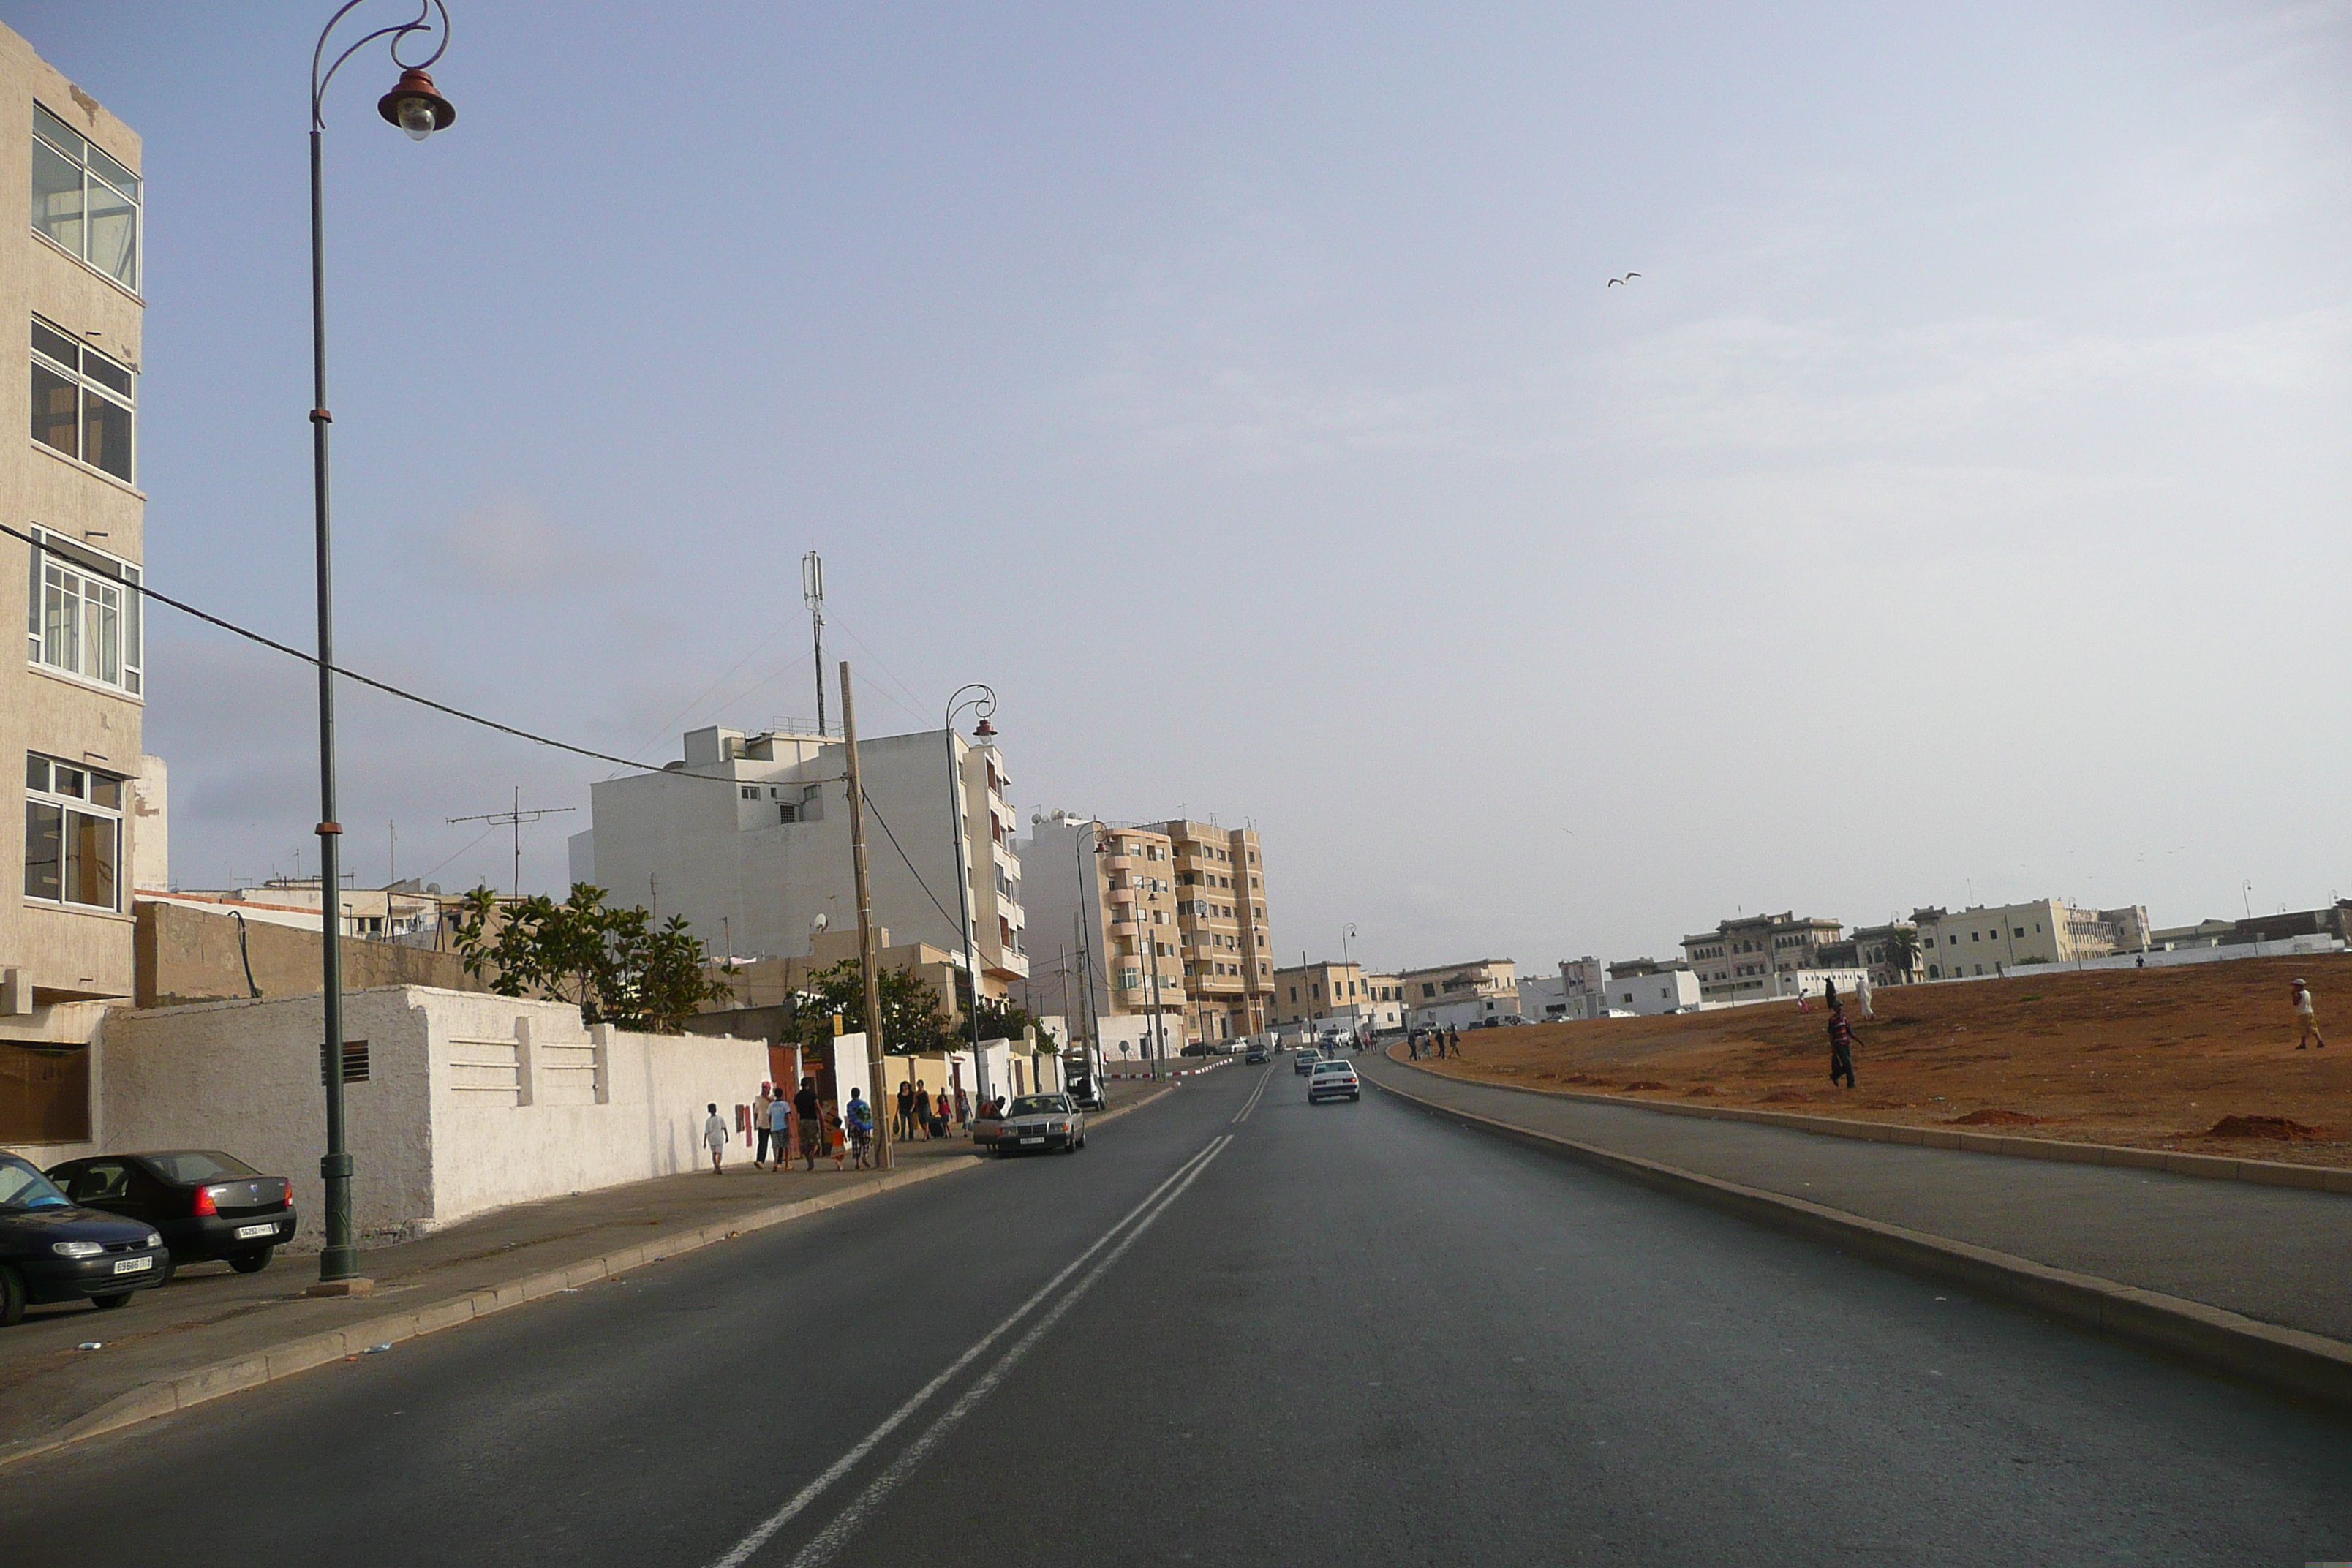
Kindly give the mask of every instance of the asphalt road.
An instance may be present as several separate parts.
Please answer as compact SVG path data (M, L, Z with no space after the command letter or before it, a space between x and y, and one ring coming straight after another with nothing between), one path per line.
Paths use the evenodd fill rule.
M1282 1066L1215 1073L1108 1128L1078 1156L1023 1159L944 1178L0 1471L0 1541L24 1563L528 1563L678 1565L1238 1563L2263 1564L2352 1558L2352 1425L1444 1123L1381 1098L1310 1109Z

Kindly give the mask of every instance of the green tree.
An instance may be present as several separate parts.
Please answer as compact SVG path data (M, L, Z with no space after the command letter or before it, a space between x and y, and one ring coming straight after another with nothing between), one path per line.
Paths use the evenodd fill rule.
M466 894L456 944L467 973L506 997L533 995L572 1003L587 1025L607 1023L632 1030L675 1034L708 1004L730 997L730 978L739 972L730 963L712 973L702 942L691 935L688 922L676 915L656 928L645 908L609 908L603 889L577 883L562 904L543 895L503 902L485 886Z
M952 1046L951 1033L936 989L919 975L902 969L883 969L877 976L886 1055L932 1054ZM793 1035L804 1048L818 1049L835 1037L835 1018L840 1018L839 1032L866 1032L862 968L857 960L847 959L811 975L803 984L794 1007Z
M1917 966L1921 950L1918 935L1915 928L1897 925L1890 931L1886 942L1889 963L1902 979L1907 983Z
M1010 999L982 994L979 999L975 1008L980 1023L979 1035L982 1039L1020 1039L1028 1026L1038 1022L1034 1015ZM1050 1032L1038 1024L1040 1048L1045 1047Z

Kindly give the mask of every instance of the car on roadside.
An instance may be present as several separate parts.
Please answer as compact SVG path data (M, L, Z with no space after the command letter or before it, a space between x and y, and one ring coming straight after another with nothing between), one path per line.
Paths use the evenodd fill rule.
M1344 1060L1330 1060L1316 1064L1309 1077L1307 1095L1310 1104L1328 1099L1345 1098L1352 1101L1360 1100L1360 1081L1353 1063Z
M292 1184L288 1177L266 1174L225 1152L204 1150L175 1150L86 1157L55 1165L46 1173L74 1204L147 1224L162 1235L174 1266L215 1259L226 1261L239 1273L256 1273L268 1267L277 1247L292 1240L298 1225Z
M1073 1152L1086 1145L1086 1116L1066 1094L1050 1093L1014 1097L993 1120L989 1138L981 1138L982 1122L974 1122L974 1140L1001 1157L1029 1151Z
M78 1206L35 1166L16 1155L0 1152L0 1327L19 1323L28 1305L88 1300L99 1308L120 1308L138 1290L161 1285L170 1274L170 1253L154 1227L113 1214Z

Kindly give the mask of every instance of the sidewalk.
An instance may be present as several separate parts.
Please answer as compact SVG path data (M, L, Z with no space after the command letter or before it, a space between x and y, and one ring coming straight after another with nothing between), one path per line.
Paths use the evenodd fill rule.
M1424 1071L1376 1052L1364 1055L1359 1068L1377 1082L1436 1105L2067 1270L2225 1310L2266 1323L2352 1342L2352 1297L2342 1289L2344 1260L2352 1255L2352 1199L2332 1193L2218 1181L2133 1169L2050 1162L1839 1138L1752 1123L1694 1119L1486 1085Z
M316 1278L315 1256L281 1256L259 1275L237 1275L224 1263L194 1264L118 1310L101 1312L81 1305L31 1308L19 1326L0 1330L0 1464L137 1390L248 1358L274 1357L299 1342L406 1315L430 1318L406 1332L422 1332L569 1287L563 1270L601 1278L614 1254L637 1254L633 1267L724 1238L733 1226L754 1228L793 1216L774 1213L785 1205L814 1204L827 1207L976 1165L980 1160L967 1138L898 1144L898 1168L891 1173L835 1172L827 1157L814 1173L754 1171L747 1150L731 1149L723 1176L701 1171L504 1208L415 1240L367 1249L361 1268L377 1286L366 1296L315 1300L301 1293ZM1165 1087L1120 1085L1109 1093L1109 1109L1091 1119L1097 1124L1156 1099Z

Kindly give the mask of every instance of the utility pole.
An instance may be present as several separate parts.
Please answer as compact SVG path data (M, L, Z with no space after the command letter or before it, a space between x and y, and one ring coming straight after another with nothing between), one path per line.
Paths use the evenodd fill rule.
M1153 1079L1166 1077L1165 1030L1161 999L1158 944L1155 934L1148 939L1150 951L1150 968L1154 1044ZM1141 922L1139 910L1139 930L1146 929Z
M887 1078L863 816L863 802L850 667L846 660L840 663L841 698L860 955L866 1017L869 1109L874 1120L877 1169L892 1169L893 1155L886 1113Z
M513 896L520 900L520 826L527 823L535 823L546 816L569 813L577 810L572 807L552 807L521 808L520 805L520 789L518 784L514 791L513 805L509 812L479 815L446 819L449 826L478 820L493 826L511 826L513 829Z
M820 737L825 733L824 653L823 641L824 617L824 574L821 555L813 548L803 558L803 598L812 618L813 627L817 708L817 728Z

